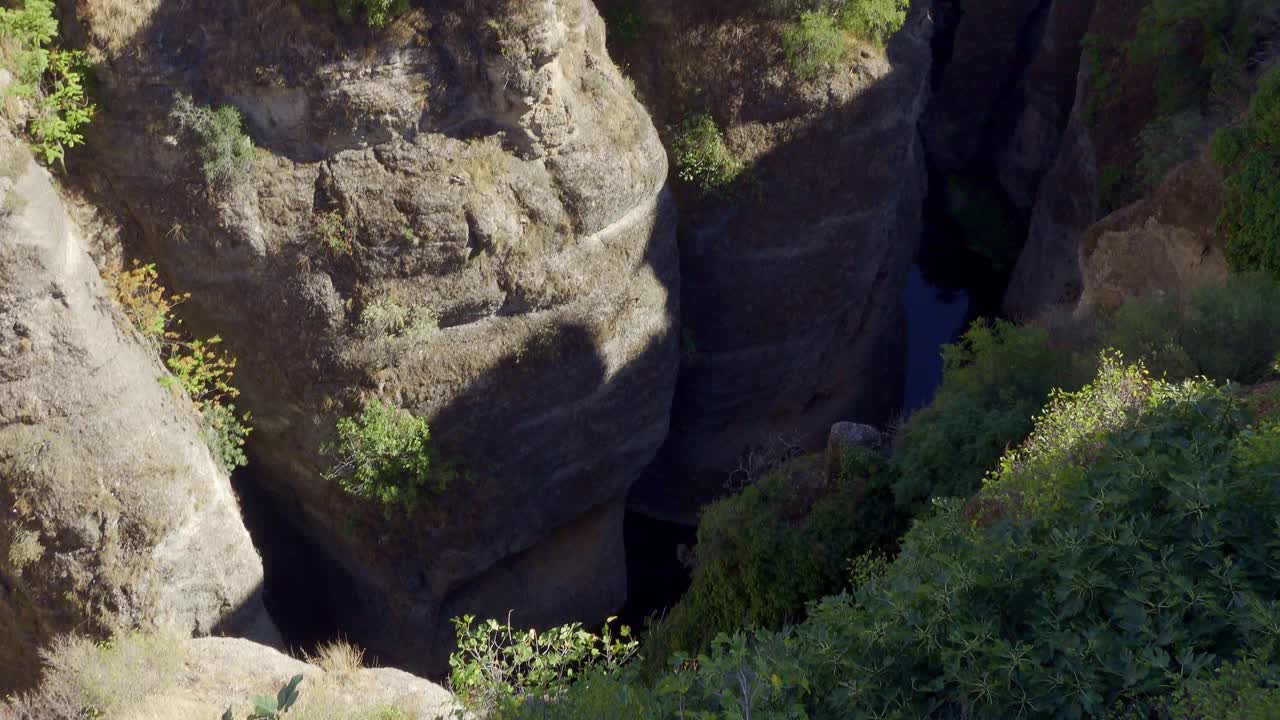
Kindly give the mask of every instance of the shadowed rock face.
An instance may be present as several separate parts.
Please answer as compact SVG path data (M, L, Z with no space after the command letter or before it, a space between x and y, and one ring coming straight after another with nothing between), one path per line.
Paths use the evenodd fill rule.
M1010 198L1018 207L1029 208L1033 205L1041 182L1056 158L1074 102L1082 41L1094 9L1095 0L1053 0L1044 13L1044 21L1031 31L1034 42L1029 63L1022 73L1015 89L1005 101L1000 117L995 163L1001 184Z
M111 56L102 71L105 109L76 174L134 223L139 252L155 259L175 288L193 293L185 312L191 326L222 335L241 361L238 373L256 428L251 444L259 476L301 529L346 571L344 629L386 661L439 672L451 647L450 615L479 609L506 612L485 587L519 608L515 621L538 624L603 616L623 603L626 591L618 504L666 434L677 361L678 268L665 154L652 125L604 51L602 20L587 0L437 2L410 11L381 34L348 27L304 4L162 0L141 34ZM354 500L322 476L331 462L320 453L340 416L355 414L374 395L426 417L444 457L463 466L468 475L415 514L386 512ZM176 92L241 109L258 150L248 174L225 187L209 188L198 168L195 139L166 117ZM316 219L329 211L344 217L352 248L341 231L332 248ZM538 550L545 541L566 550L556 559Z
M105 634L120 628L166 626L183 633L239 632L271 640L275 632L261 605L262 566L242 523L226 474L209 453L188 401L160 385L162 370L140 336L115 312L79 232L70 219L48 173L35 163L21 142L0 131L0 518L0 695L30 685L39 669L38 649L56 634L73 631Z
M786 60L763 49L779 47L772 28L726 10L673 6L656 17L686 19L694 29L652 33L662 41L637 49L627 63L658 117L673 125L682 119L678 82L708 88L708 100L731 146L748 161L750 179L734 197L682 205L681 257L684 358L669 436L658 458L632 494L632 504L644 514L690 524L703 504L724 493L726 481L742 456L756 447L776 445L779 438L813 448L822 446L832 422L852 416L878 423L900 404L905 352L903 287L922 232L921 211L926 185L924 156L916 126L927 98L932 26L925 3L917 3L906 26L885 49L864 47L853 52L849 63L806 83L788 72ZM687 63L691 50L691 44L724 63Z
M1080 297L1083 285L1080 263L1080 242L1086 230L1109 212L1103 197L1103 175L1105 168L1133 168L1139 152L1135 139L1157 111L1152 65L1121 63L1114 69L1093 67L1094 60L1084 56L1080 61L1073 107L1055 159L1039 187L1033 208L1027 243L1014 270L1005 299L1005 311L1015 318L1031 318L1053 307L1073 305ZM1089 32L1107 44L1122 48L1134 34L1146 0L1118 0L1097 5L1089 20ZM1110 88L1097 89L1090 78L1110 76Z
M963 169L975 160L1001 100L1020 73L1019 61L1035 14L1043 0L963 0L963 15L955 29L954 52L921 123L921 129L931 158L944 170L955 171Z

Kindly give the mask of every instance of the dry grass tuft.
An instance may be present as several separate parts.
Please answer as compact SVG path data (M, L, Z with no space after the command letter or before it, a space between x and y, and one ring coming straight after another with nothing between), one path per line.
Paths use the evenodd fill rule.
M127 47L144 28L160 4L160 0L85 0L82 5L82 12L94 40L112 54L117 54Z
M340 640L323 644L318 649L316 655L307 657L308 662L318 666L327 672L339 675L351 675L364 668L364 651L345 641Z

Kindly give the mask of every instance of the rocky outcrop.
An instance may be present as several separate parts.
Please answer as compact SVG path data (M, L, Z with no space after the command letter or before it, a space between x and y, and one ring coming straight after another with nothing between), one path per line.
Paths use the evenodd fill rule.
M666 434L677 363L678 269L665 154L650 121L605 53L603 23L588 0L455 0L417 5L381 33L343 25L332 15L300 3L161 2L137 36L104 51L102 113L76 176L133 223L138 251L156 260L175 288L193 293L184 310L188 325L222 335L240 359L238 377L257 426L250 445L256 472L283 510L337 566L344 630L389 662L439 673L451 647L450 615L476 609L517 610L516 623L543 624L602 616L622 603L626 593L618 504ZM427 419L442 457L464 469L461 477L419 510L405 515L355 500L323 477L331 461L321 453L339 417L356 414L375 395ZM256 148L251 167L232 182L210 185L200 171L199 138L168 117L177 93L192 93L197 103L240 108ZM570 548L574 556L558 559L596 571L546 573L548 548Z
M296 711L306 717L406 717L421 720L442 720L454 717L455 706L451 692L431 682L394 668L367 668L356 664L357 656L325 655L304 663L268 647L242 639L205 638L185 642L183 661L174 686L121 720L157 720L181 717L216 717L231 706L236 717L248 716L250 699L259 695L272 695L295 675L302 675Z
M153 353L108 299L97 270L49 177L19 141L0 130L0 694L30 685L38 669L37 650L56 634L72 630L104 634L120 628L166 626L184 633L239 632L270 639L274 631L261 603L262 566L242 522L226 475L209 452L189 400L160 385L164 373Z
M884 434L875 428L864 424L843 421L833 424L830 430L825 455L828 480L834 480L842 472L845 458L851 452L861 449L880 451L886 445Z
M1109 215L1086 231L1080 244L1080 265L1082 272L1082 291L1077 313L1088 313L1115 308L1129 298L1165 292L1182 293L1193 288L1225 279L1230 271L1223 251L1225 240L1217 225L1223 202L1222 172L1209 158L1201 158L1176 167L1156 189L1140 201Z
M905 350L903 287L921 235L920 215L926 183L924 155L916 125L928 96L931 24L925 3L917 3L907 24L884 49L867 46L852 51L849 62L807 83L790 72L780 49L778 25L708 4L661 2L646 7L646 39L621 53L659 124L677 127L691 107L710 107L732 151L748 164L748 178L732 198L698 198L692 188L681 197L681 256L684 359L667 443L632 494L632 507L660 519L692 524L700 507L724 492L727 479L743 457L782 438L813 450L821 448L831 423L847 416L883 419L900 404Z

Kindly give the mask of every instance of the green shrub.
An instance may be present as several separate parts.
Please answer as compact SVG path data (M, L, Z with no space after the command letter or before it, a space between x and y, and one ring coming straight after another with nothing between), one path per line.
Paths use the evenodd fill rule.
M1134 358L1142 359L1158 375L1177 380L1202 375L1221 381L1231 380L1244 383L1260 382L1273 374L1275 361L1280 355L1280 285L1267 275L1255 273L1230 277L1225 283L1198 288L1186 298L1162 297L1131 301L1118 310L1106 335L1107 344Z
M1139 138L1141 154L1137 167L1140 189L1145 192L1155 188L1171 169L1195 156L1197 145L1208 129L1208 119L1199 110L1189 110L1170 115L1163 115L1151 121L1142 131Z
M344 490L356 496L390 506L400 506L409 510L419 507L429 496L444 492L456 476L456 471L441 459L431 440L427 422L407 412L376 399L367 405L359 416L340 419L337 423L337 442L325 450L337 460L327 475L331 479L336 479Z
M1152 380L1141 370L1109 359L1085 391L1061 398L1037 422L1033 440L997 473L980 495L966 503L947 499L906 534L900 556L881 570L864 574L853 593L823 599L796 629L720 638L701 658L674 657L672 671L647 686L624 674L590 678L588 686L573 688L556 702L554 717L744 718L869 718L1158 717L1171 694L1225 662L1248 657L1280 634L1280 581L1273 571L1275 518L1280 514L1280 423L1255 424L1233 389L1198 380L1175 384ZM1233 709L1269 708L1267 700L1239 695L1256 677L1248 674L1225 689L1189 684L1183 694L1211 710L1195 718L1235 717Z
M257 696L253 697L253 711L247 716L247 720L278 720L289 712L297 701L299 696L298 687L303 680L303 675L299 674L293 676L290 681L281 687L274 696L270 695ZM222 716L222 720L235 720L232 707L228 707Z
M1221 131L1213 144L1213 158L1230 171L1226 183L1228 199L1218 223L1228 237L1226 256L1237 271L1262 270L1280 276L1280 67L1266 74L1252 99L1244 126Z
M143 265L135 261L129 270L107 273L106 280L126 317L159 354L170 372L159 381L165 387L182 390L188 396L201 419L201 433L213 456L228 473L248 463L243 447L251 430L249 412L238 416L233 401L240 393L233 383L237 359L220 349L222 340L218 335L205 339L191 338L174 313L174 308L189 298L189 294L171 295L159 281L158 273L154 264Z
M239 110L232 106L226 105L216 108L196 105L190 95L178 93L170 114L181 130L189 132L198 143L197 152L201 160L204 177L211 188L224 188L246 177L251 169L254 156L254 145L244 131L242 117Z
M639 41L644 31L644 21L635 4L630 0L621 2L609 8L605 15L606 26L609 40L624 46L631 45Z
M82 128L90 121L97 109L87 99L84 84L89 63L87 54L80 51L68 51L49 47L58 34L58 23L55 17L53 0L23 0L21 9L0 8L0 39L17 46L10 67L17 80L7 91L18 96L31 98L35 106L32 114L25 119L37 154L47 163L62 160L67 149L83 144Z
M1219 718L1238 720L1271 720L1280 717L1280 666L1252 658L1247 660L1222 666L1211 675L1192 678L1174 694L1170 708L1161 715L1173 720L1213 720Z
M809 11L804 13L784 31L782 42L788 64L799 77L809 79L817 77L823 68L839 65L847 59L849 50L844 31L837 24L835 18L824 12Z
M618 671L636 651L638 643L632 639L630 629L623 625L615 638L610 626L616 618L608 618L599 635L585 631L578 622L541 631L514 629L509 622L503 623L491 619L478 623L472 615L453 619L459 648L450 658L452 689L467 712L485 717L492 713L515 713L523 707L541 708L565 692L576 677L589 673L608 674Z
M726 145L716 122L709 114L704 113L689 117L680 126L673 141L673 153L677 176L681 181L699 189L704 195L725 197L733 192L744 170L743 163L735 157Z
M1118 419L1109 409L1080 407L1133 387L1133 370L1109 364L1089 391L1057 406L1033 455L995 478L992 489L966 508L954 503L907 535L902 554L882 580L847 598L831 599L815 612L809 627L826 643L824 677L856 678L856 693L828 693L831 703L852 718L869 708L895 709L905 717L968 715L975 718L1100 716L1115 706L1146 707L1181 681L1261 640L1277 611L1269 548L1258 545L1256 532L1271 525L1280 500L1274 480L1280 457L1272 452L1259 466L1243 463L1247 448L1276 428L1251 429L1231 392L1201 381L1178 385L1148 382ZM1063 426L1067 415L1109 417L1095 432L1055 440L1051 428ZM1017 504L1049 490L1057 501L1034 509Z
M910 0L843 0L839 5L836 11L839 26L861 38L880 44L884 43L905 24Z
M362 14L368 26L375 29L383 28L397 16L407 10L409 6L408 0L330 0L334 9L344 21L350 22Z
M1225 52L1220 48L1234 46L1243 39L1234 36L1233 31L1237 26L1236 15L1244 4L1241 0L1150 0L1143 10L1136 34L1129 48L1129 58L1132 62L1157 64L1156 90L1161 114L1171 114L1200 105L1207 99L1211 88L1233 74L1243 59Z
M1000 321L993 324L976 323L958 343L943 348L944 378L933 403L912 416L904 426L892 462L897 479L893 490L899 503L908 505L939 497L966 497L980 488L981 480L1008 447L1019 442L1032 430L1032 420L1054 387L1074 388L1080 384L1081 365L1068 353L1050 347L1048 332Z
M695 570L690 588L662 621L654 625L644 643L645 666L650 671L661 669L672 654L679 651L694 654L705 651L716 636L754 628L778 629L785 623L803 619L806 603L846 588L848 558L891 544L906 526L896 511L883 457L864 451L848 455L842 474L827 485L804 479L805 474L826 472L817 458L806 458L771 473L738 494L715 503L704 510L698 529Z

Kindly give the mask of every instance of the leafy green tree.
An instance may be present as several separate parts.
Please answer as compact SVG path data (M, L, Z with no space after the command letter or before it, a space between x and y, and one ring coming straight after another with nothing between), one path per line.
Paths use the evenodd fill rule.
M1228 235L1227 256L1236 271L1263 270L1280 277L1280 67L1266 74L1251 101L1248 114L1243 126L1222 130L1215 139L1211 152L1214 159L1230 173L1226 181L1228 200L1219 221L1222 228Z
M444 492L456 475L455 469L441 459L431 440L428 423L406 411L375 399L365 407L359 416L339 419L337 423L337 442L326 449L337 460L328 473L329 478L336 479L344 490L353 495L389 506L398 506L410 510L416 508L430 496Z
M88 98L84 86L89 60L84 52L63 50L51 46L58 33L58 22L54 14L54 0L22 0L21 8L0 8L0 39L15 48L9 64L17 79L7 92L34 99L34 111L25 119L36 152L47 164L63 159L67 149L83 144L82 130L97 111Z

